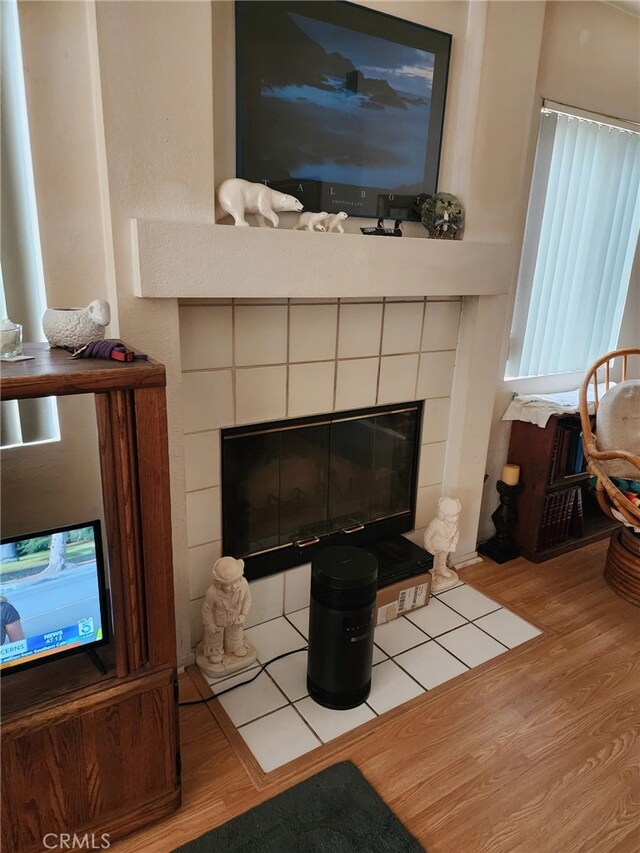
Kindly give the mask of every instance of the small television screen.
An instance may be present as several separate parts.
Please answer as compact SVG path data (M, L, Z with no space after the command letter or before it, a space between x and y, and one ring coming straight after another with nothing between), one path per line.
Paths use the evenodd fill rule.
M419 220L424 194L436 192L451 41L449 34L350 3L321 0L315 2L280 0L237 0L236 5L236 46L237 176L296 196L308 210L368 217L391 216L395 218Z
M0 544L0 669L4 674L60 655L101 645L107 641L108 623L105 606L104 568L99 520L4 540Z

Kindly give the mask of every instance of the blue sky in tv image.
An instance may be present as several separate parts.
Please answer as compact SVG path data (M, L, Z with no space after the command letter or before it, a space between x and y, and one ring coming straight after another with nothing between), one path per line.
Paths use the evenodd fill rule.
M0 564L0 593L2 597L3 641L0 647L0 664L3 668L11 664L26 663L68 648L100 640L103 634L102 629L97 559L93 528L89 527L66 532L67 540L59 540L61 562L56 569L50 563L52 536L33 536L10 543L2 543L2 560ZM17 613L19 621L18 638L13 639L4 622L15 625ZM76 534L73 540L68 533Z
M295 178L384 188L409 193L420 192L423 186L434 66L434 54L291 12L288 16L304 43L313 42L317 49L307 68L296 65L291 70L291 82L283 85L271 85L267 71L262 84L262 137L266 144L263 153L264 163L283 161L289 164L289 174ZM269 133L268 127L281 128L283 132Z

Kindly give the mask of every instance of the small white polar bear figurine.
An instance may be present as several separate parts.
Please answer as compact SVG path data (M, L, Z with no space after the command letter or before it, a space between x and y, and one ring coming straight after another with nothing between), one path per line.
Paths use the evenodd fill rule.
M294 197L272 189L265 185L258 183L254 183L238 178L224 180L218 190L218 199L222 208L233 217L236 226L250 226L245 219L246 212L254 214L259 225L264 227L266 218L277 228L279 223L277 212L288 211L302 211L303 204Z
M330 215L325 223L326 229L328 233L337 232L343 234L344 230L342 222L348 218L348 214L343 211Z
M303 230L312 231L316 230L322 232L326 231L324 222L330 215L326 212L322 212L316 213L309 211L301 214L297 222L294 226L292 230Z

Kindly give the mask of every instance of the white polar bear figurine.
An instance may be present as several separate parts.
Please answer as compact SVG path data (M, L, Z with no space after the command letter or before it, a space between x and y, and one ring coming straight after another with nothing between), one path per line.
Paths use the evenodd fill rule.
M348 214L344 210L328 217L326 224L327 228L326 229L328 233L337 232L344 233L344 229L341 223L348 218Z
M330 215L326 212L313 213L315 212L303 212L294 226L292 230L301 230L306 228L307 231L313 231L315 230L323 232L326 230L323 223Z
M253 183L237 178L232 178L224 181L218 189L218 199L222 208L233 217L236 226L250 226L245 219L245 213L251 213L255 215L259 225L264 226L266 218L272 223L274 228L278 228L279 218L276 212L289 211L301 211L303 207L302 203L292 196L279 192L259 183Z

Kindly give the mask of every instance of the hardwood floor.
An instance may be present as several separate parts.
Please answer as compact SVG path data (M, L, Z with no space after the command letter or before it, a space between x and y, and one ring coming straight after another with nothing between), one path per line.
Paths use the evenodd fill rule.
M423 696L368 728L366 736L348 735L295 762L289 775L276 774L258 791L206 705L182 709L183 807L173 816L112 846L117 853L164 853L222 823L340 759L353 761L412 833L433 853L636 853L640 848L639 800L640 644L640 610L614 594L602 578L607 542L601 542L546 563L534 564L521 559L500 567L490 562L463 570L460 576L543 629L546 635ZM195 687L185 674L181 681L182 699L196 698Z

